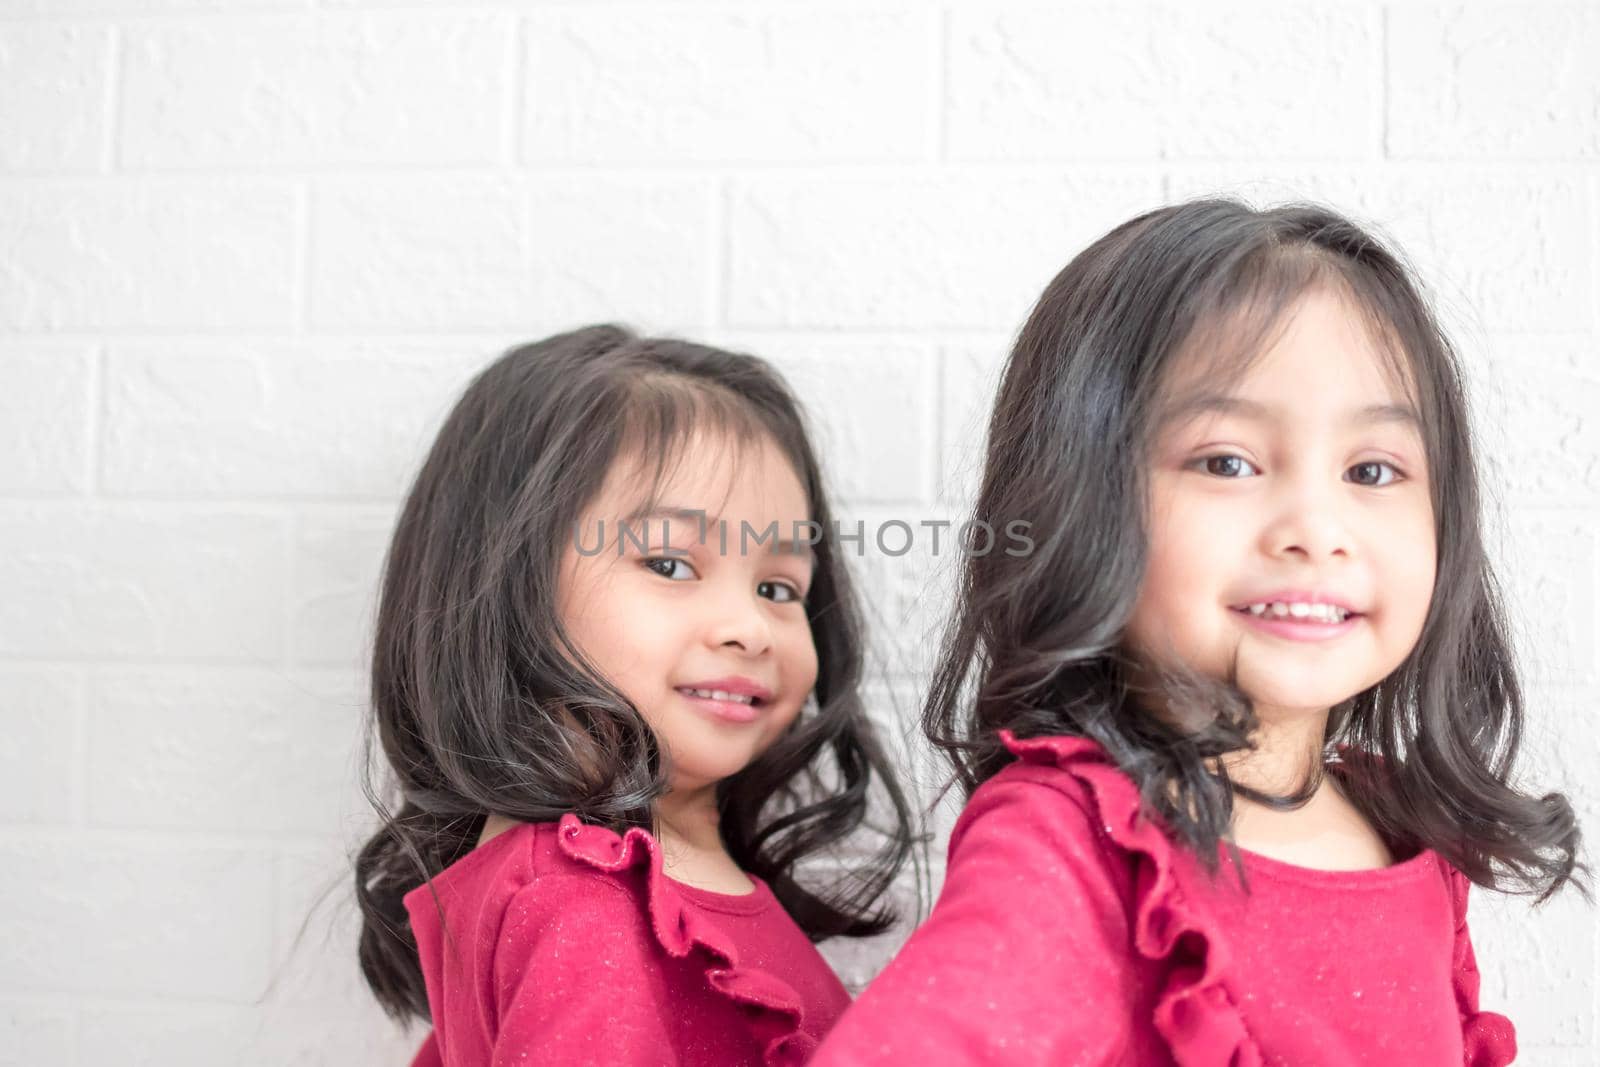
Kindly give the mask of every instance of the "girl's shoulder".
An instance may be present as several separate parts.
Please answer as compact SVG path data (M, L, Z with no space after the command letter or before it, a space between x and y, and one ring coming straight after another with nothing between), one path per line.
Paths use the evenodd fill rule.
M552 922L557 938L584 944L605 940L615 951L612 962L631 960L630 966L654 972L670 960L691 965L687 971L673 969L671 983L696 975L686 986L672 986L688 1001L697 998L729 1004L768 1062L799 1063L816 1047L815 1036L803 1028L809 1013L822 1010L792 985L792 978L750 958L758 943L792 933L799 944L809 945L765 882L751 875L755 891L739 895L718 893L679 882L666 874L661 846L655 835L636 827L619 833L607 827L586 823L570 812L554 824L531 824L512 845L530 852L537 876L510 902L501 928L520 930L511 940L538 941L544 923ZM570 955L559 951L537 956L547 966ZM514 949L502 971L508 974L521 954ZM581 951L575 958L580 970L592 965ZM497 943L504 948L508 939L502 934Z
M590 909L607 907L656 914L687 905L732 914L756 914L777 903L767 884L753 876L754 892L741 895L723 894L679 882L666 875L660 842L649 832L636 826L620 833L608 827L584 821L572 812L553 822L509 822L431 880L407 894L407 903L429 896L429 889L454 897L472 897L482 906L514 901L524 913L546 903L556 910L572 902L574 894L583 894Z
M650 882L651 857L660 855L653 838L640 829L620 835L606 827L587 823L570 813L553 822L516 822L487 838L429 880L407 893L402 900L414 923L437 924L435 899L446 915L473 916L476 922L515 930L530 938L557 922L571 922L578 911L585 921L638 926L642 934L651 901Z
M1138 789L1097 742L1085 737L1062 734L1019 739L1011 731L1000 731L999 738L1015 759L974 789L951 831L947 864L995 871L1025 869L1036 872L1035 877L1071 880L1076 891L1097 902L1100 917L1084 916L1083 921L1112 920L1117 913L1132 920L1140 893L1135 881L1142 859L1166 872L1173 863L1173 846L1158 826L1142 815Z
M975 789L956 825L957 835L979 819L1012 823L1021 834L1048 829L1053 836L1064 834L1094 839L1125 849L1157 846L1157 841L1144 839L1146 832L1155 830L1140 818L1140 799L1136 786L1115 764L1100 743L1084 736L1060 735L1019 738L1007 729L997 735L1015 759Z
M554 824L540 824L536 855L542 875L547 881L571 884L571 880L599 880L613 885L647 908L659 934L664 926L680 931L686 923L682 913L707 911L725 916L757 916L782 909L767 883L755 875L745 874L754 887L750 893L730 894L691 885L667 875L661 842L648 831L634 826L621 833L604 826L586 823L570 812Z
M554 823L520 823L493 836L406 897L429 990L446 988L451 967L472 969L466 984L494 992L493 1017L504 1020L518 1010L528 1017L574 1017L582 997L615 998L620 988L640 997L669 996L675 1006L725 1002L775 1062L799 1062L816 1042L802 1027L808 1004L788 978L745 960L752 943L782 924L794 927L767 885L755 878L756 892L735 897L686 886L666 876L659 841L645 830L633 827L621 833L567 814ZM493 946L491 951L455 958L444 949L445 926L459 944ZM445 922L441 924L429 894L430 883L441 899ZM606 1012L639 1006L607 1002ZM568 995L578 999L546 1004L544 999Z
M1016 759L976 789L962 818L972 817L971 827L998 816L1027 838L1026 848L1013 854L1036 866L1038 879L1057 879L1073 891L1075 899L1101 903L1088 921L1097 929L1119 930L1115 941L1126 948L1122 965L1151 983L1152 1023L1180 1062L1257 1062L1243 1019L1224 982L1232 953L1213 912L1190 892L1195 862L1144 809L1138 787L1098 742L1084 736L1058 735L1022 738L1001 730L999 738ZM982 832L974 834L972 851L996 837Z

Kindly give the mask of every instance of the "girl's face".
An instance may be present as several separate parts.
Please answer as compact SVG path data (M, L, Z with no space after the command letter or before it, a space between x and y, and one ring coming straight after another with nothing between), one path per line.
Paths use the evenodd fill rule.
M690 442L675 473L663 484L655 514L637 515L641 475L634 465L619 462L579 521L579 540L565 546L560 585L562 619L576 644L641 712L664 749L672 791L700 789L739 772L786 730L815 685L819 666L804 603L813 573L809 546L794 552L795 524L809 519L808 499L791 465L769 441L747 447L742 455L720 440L697 436ZM776 523L776 536L758 540ZM741 545L742 522L750 526Z
M1172 655L1220 680L1237 651L1239 685L1265 721L1296 712L1322 712L1390 675L1416 645L1427 612L1435 579L1436 545L1423 443L1406 398L1393 387L1358 314L1334 293L1315 288L1291 310L1284 333L1227 397L1218 397L1180 363L1172 385L1176 395L1211 400L1164 425L1152 448L1150 562L1127 638L1134 655L1164 663ZM1359 614L1338 625L1293 616L1274 622L1275 602L1337 603ZM1261 617L1247 610L1268 603Z

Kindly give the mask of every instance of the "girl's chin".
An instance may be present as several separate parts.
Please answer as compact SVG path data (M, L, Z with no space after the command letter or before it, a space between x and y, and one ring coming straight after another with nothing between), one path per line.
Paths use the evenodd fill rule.
M1238 686L1257 708L1287 712L1324 711L1356 695L1369 685L1365 677L1347 669L1313 667L1305 670L1261 669L1263 664L1246 659L1241 664Z

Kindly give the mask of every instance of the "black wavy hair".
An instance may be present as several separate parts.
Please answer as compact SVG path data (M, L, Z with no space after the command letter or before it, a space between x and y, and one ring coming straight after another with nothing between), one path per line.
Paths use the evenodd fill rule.
M1148 546L1148 456L1168 401L1162 385L1177 352L1204 353L1203 374L1212 386L1238 380L1296 300L1314 286L1331 286L1359 309L1396 379L1403 381L1422 414L1438 552L1437 578L1422 633L1411 653L1389 677L1329 710L1323 755L1347 744L1348 795L1381 834L1404 849L1431 847L1479 885L1547 897L1572 880L1587 899L1573 807L1562 794L1527 795L1508 784L1523 730L1523 701L1501 596L1482 539L1479 488L1459 359L1399 256L1351 220L1324 206L1298 203L1260 211L1230 198L1204 198L1149 211L1115 228L1073 259L1044 289L1009 354L988 428L987 454L973 517L995 525L1022 519L1047 534L1031 555L968 555L923 716L923 731L946 755L967 795L1012 759L996 733L1082 735L1097 741L1139 786L1145 803L1214 874L1219 841L1227 840L1235 868L1243 869L1230 832L1235 793L1283 811L1301 806L1317 792L1324 772L1319 763L1296 792L1277 797L1231 780L1220 756L1250 748L1258 720L1234 676L1213 680L1179 664L1136 663L1124 646L1124 632L1139 597Z
M490 811L528 822L552 822L568 811L613 829L652 828L652 803L667 790L661 750L639 711L592 669L566 635L557 611L556 577L568 533L621 456L654 457L657 492L667 465L695 431L718 431L741 443L770 440L791 463L807 495L812 521L829 530L832 522L819 468L797 403L776 371L759 358L674 339L640 337L621 327L601 324L510 349L476 376L445 421L405 500L385 562L374 635L363 789L383 821L355 858L355 890L364 921L357 949L363 976L388 1015L430 1018L425 985L402 896L473 850ZM738 866L766 880L783 906L812 940L880 933L897 917L879 902L913 847L910 809L872 730L857 691L864 664L860 614L844 561L826 539L814 545L815 566L806 604L819 663L813 703L768 750L717 788L721 837ZM795 869L863 828L879 840L827 886ZM391 811L372 784L374 734L380 741L400 807Z

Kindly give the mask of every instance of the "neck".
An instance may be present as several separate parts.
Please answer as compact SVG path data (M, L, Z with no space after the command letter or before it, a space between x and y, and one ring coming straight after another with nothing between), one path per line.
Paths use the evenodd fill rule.
M1221 758L1233 780L1252 789L1277 795L1289 794L1303 787L1321 763L1329 709L1292 709L1258 706L1256 710L1260 724L1254 736L1257 748L1228 754Z
M1256 703L1253 707L1259 724L1252 737L1256 745L1254 750L1237 751L1206 761L1215 772L1219 758L1234 782L1264 793L1284 795L1301 789L1320 763L1330 708L1287 708ZM1155 713L1170 720L1169 710L1158 686L1152 684L1150 670L1135 657L1129 667L1131 688L1154 702Z
M658 838L674 840L698 851L724 851L719 826L720 820L716 800L716 784L693 789L677 789L658 799L655 808Z

